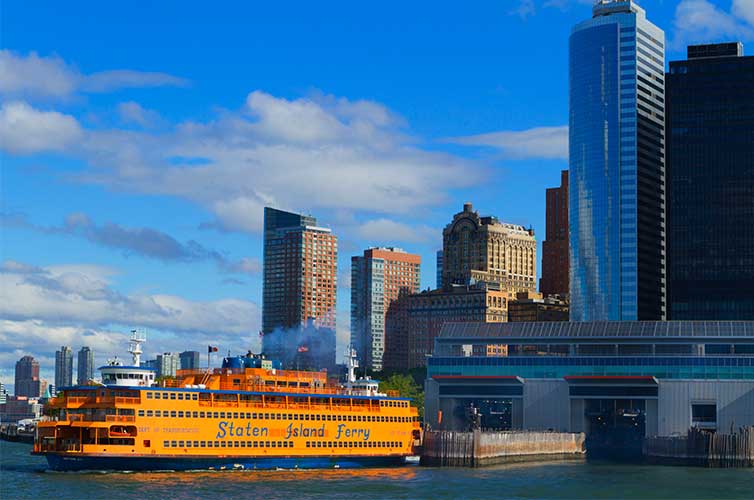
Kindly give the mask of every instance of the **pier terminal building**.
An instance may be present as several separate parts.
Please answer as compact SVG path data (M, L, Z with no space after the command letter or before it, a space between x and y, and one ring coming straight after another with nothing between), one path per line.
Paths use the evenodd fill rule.
M476 426L489 429L549 430L587 433L587 439L642 441L638 437L683 434L692 426L723 432L754 424L754 322L736 321L683 322L625 321L614 322L446 323L435 343L433 355L428 358L425 407L425 420L433 429L464 430Z

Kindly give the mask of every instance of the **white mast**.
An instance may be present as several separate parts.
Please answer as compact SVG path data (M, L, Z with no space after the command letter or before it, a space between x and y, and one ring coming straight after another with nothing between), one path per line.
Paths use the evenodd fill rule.
M353 384L356 380L356 376L355 371L359 365L356 350L349 345L346 350L346 356L348 372L348 382Z
M131 337L129 341L129 347L128 351L132 354L133 364L134 367L140 367L140 357L143 352L141 344L146 341L146 332L139 332L135 329L131 331Z

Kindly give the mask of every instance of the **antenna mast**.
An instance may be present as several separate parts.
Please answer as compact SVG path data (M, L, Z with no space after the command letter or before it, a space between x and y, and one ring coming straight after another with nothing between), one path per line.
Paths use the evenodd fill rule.
M140 366L140 357L143 352L141 344L146 342L146 332L140 332L135 329L131 330L131 331L131 337L129 340L129 347L128 351L132 354L133 366L138 367Z

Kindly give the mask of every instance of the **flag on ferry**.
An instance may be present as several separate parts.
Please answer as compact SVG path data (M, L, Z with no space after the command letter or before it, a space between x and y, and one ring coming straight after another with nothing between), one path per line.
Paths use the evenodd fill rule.
M216 352L218 351L218 347L217 346L213 346L209 345L208 348L208 353Z

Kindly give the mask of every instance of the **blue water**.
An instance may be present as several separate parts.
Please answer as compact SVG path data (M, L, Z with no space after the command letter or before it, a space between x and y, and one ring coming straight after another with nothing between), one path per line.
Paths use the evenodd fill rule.
M596 463L577 461L511 465L476 469L445 469L410 466L388 469L291 471L249 471L130 473L59 473L46 471L46 460L28 454L31 445L0 442L0 499L148 499L165 500L198 498L211 499L240 498L300 500L317 499L528 499L635 498L660 499L754 499L754 469L712 469Z

